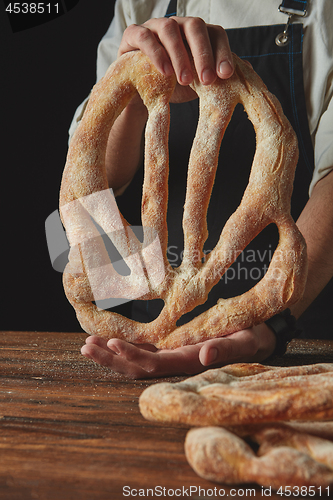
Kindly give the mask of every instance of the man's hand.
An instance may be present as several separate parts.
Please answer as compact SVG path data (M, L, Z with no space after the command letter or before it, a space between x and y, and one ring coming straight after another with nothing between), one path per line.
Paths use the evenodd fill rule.
M221 26L209 25L199 18L189 17L173 17L149 20L141 26L131 25L125 30L119 49L118 56L133 50L140 50L148 56L159 71L166 76L175 73L178 84L172 98L172 102L184 102L195 98L196 94L188 85L192 82L194 77L189 55L190 51L200 81L205 85L211 84L218 78L226 79L232 76L234 70L232 57L226 32ZM188 346L173 350L160 350L148 345L133 345L118 339L113 339L108 342L96 336L89 337L82 349L82 354L98 363L130 378L148 378L184 374L190 375L201 372L209 368L242 361L263 361L273 352L275 345L275 336L267 326L263 324L225 337L211 340L192 346ZM147 113L140 99L135 99L124 111L116 121L111 131L106 156L106 166L110 187L121 192L132 178L137 168L141 154L141 139L147 117Z
M165 75L176 74L178 84L172 97L172 102L183 102L191 100L197 97L195 92L187 85L194 81L187 46L193 57L195 67L201 81L204 85L213 83L217 77L225 79L230 77L233 73L233 61L226 32L221 26L209 25L199 18L189 17L172 17L149 20L142 25L131 25L124 31L118 54L119 56L127 52L139 49L149 57L159 71ZM142 140L147 118L147 111L139 96L135 96L117 119L111 129L107 147L105 163L109 185L117 195L122 193L131 181L141 162L143 154Z
M99 364L133 379L178 375L191 375L202 372L208 368L212 368L236 362L258 362L262 361L272 354L276 342L274 334L264 323L255 327L237 332L228 336L211 340L191 346L187 346L172 350L159 350L150 345L134 345L118 339L112 339L107 342L102 338L95 336L87 337L85 345L81 348L81 353L88 358L93 360Z
M188 50L192 55L195 67L200 80L205 85L212 84L217 77L224 79L230 77L233 73L233 62L226 32L221 26L206 24L202 19L193 17L172 17L168 18L152 19L141 25L131 25L124 32L118 54L119 56L129 51L139 49L149 57L157 69L163 74L168 76L175 72L178 83L172 102L181 102L193 99L197 95L187 86L194 80Z

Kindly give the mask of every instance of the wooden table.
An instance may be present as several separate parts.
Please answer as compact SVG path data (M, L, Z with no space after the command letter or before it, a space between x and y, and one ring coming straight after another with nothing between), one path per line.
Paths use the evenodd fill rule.
M157 381L130 381L80 356L80 347L84 344L85 334L37 332L0 332L0 371L1 375L0 398L0 500L25 500L36 499L59 500L115 500L127 498L222 498L216 493L223 488L226 496L237 498L254 498L253 487L257 498L265 498L260 487L245 485L235 490L203 480L192 471L185 458L183 448L187 429L170 427L148 422L139 413L138 398L144 388ZM333 362L333 341L293 341L285 357L278 360L274 364L303 364L321 362ZM272 493L269 498L282 498Z

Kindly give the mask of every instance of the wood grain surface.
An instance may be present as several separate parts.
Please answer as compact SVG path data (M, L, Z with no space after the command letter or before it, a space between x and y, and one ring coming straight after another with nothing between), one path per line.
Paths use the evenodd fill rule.
M206 481L198 477L189 466L184 455L184 441L187 429L170 427L145 421L139 412L138 399L144 388L158 380L131 381L80 356L80 349L86 334L42 332L0 332L0 500L25 500L36 499L59 500L116 500L126 498L219 498L229 496L236 498L266 498L260 486L248 485L232 488ZM293 341L285 357L275 361L275 364L303 364L311 362L333 362L333 341ZM269 498L282 498L271 492ZM321 496L308 498L324 498L324 491ZM182 379L174 376L173 381Z

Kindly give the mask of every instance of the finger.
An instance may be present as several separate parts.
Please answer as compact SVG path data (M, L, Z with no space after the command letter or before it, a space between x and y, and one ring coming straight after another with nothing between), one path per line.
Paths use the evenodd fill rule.
M179 23L182 29L183 34L188 44L193 57L194 64L200 81L204 84L210 84L214 82L217 76L215 68L215 63L213 51L207 25L202 19L193 17L194 18L186 18L186 20L179 18Z
M213 25L209 25L209 29L210 37L213 48L214 55L216 67L216 72L219 78L224 79L231 77L234 71L234 66L233 59L231 51L227 34L225 30L221 26Z
M161 351L156 355L157 348L149 344L141 344L137 346L118 339L112 339L108 342L103 338L96 336L91 336L86 339L86 345L82 347L81 352L84 356L103 366L133 379L144 378L149 378L166 375L173 375L187 373L196 373L197 369L193 365L191 356L196 358L200 371L203 368L198 361L199 346L191 348L196 350L195 354L191 353L191 350L185 348L185 356L181 348L180 352L172 351ZM188 366L188 371L186 371L186 362Z
M189 57L183 38L181 27L179 20L183 21L183 18L172 17L149 21L144 24L157 34L156 35L165 49L176 75L178 83L182 85L187 85L191 83L194 77Z
M188 346L173 350L162 350L154 352L143 349L118 339L113 339L108 342L108 347L114 351L117 351L119 356L138 366L152 377L198 373L204 369L199 360L199 352L202 344L198 344L194 346Z
M117 355L108 349L105 349L97 344L92 343L88 343L81 348L81 354L89 359L90 359L103 366L107 366L107 367L111 368L112 364L112 358Z
M107 340L101 337L94 335L90 336L86 339L86 345L93 345L97 346L106 351L109 351L113 353L111 354L117 354L109 349L107 345ZM87 352L87 349L83 349L84 353Z
M81 354L87 358L92 360L98 364L102 366L106 367L113 371L126 376L128 378L134 379L145 378L149 378L152 376L146 372L140 367L134 364L130 363L125 359L123 359L115 353L110 349L105 349L93 343L89 343L82 347Z
M152 352L156 352L158 350L154 345L150 344L132 344L142 350L150 351Z
M92 336L87 337L85 341L87 345L92 344L100 346L102 348L107 349L107 341L101 337L94 335L90 335Z
M252 329L246 329L218 339L213 339L204 343L199 354L199 359L203 366L209 366L213 364L222 365L237 362L248 361L258 352L259 346L259 341Z
M192 53L196 70L200 80L204 84L212 84L218 75L221 78L228 78L233 75L234 67L232 55L226 31L220 26L207 24L200 18L177 18L177 19Z
M113 350L121 358L125 360L129 363L134 364L141 368L145 372L152 376L156 376L161 375L165 373L165 366L158 355L155 349L155 353L145 348L140 348L140 347L118 339L111 339L108 343L108 348Z
M157 69L164 75L169 76L174 73L170 60L166 51L152 30L146 25L135 25L133 24L125 29L118 51L118 56L130 51L136 50L140 50L149 57Z

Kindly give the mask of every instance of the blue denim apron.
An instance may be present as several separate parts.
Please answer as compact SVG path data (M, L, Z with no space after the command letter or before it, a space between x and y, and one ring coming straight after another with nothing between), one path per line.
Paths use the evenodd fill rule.
M292 215L296 221L308 199L308 191L314 169L314 153L308 125L303 83L302 52L303 28L302 24L290 24L287 31L288 43L277 46L276 37L287 30L285 25L261 26L227 30L231 50L240 57L250 62L270 90L279 100L285 113L297 134L299 146L299 160L296 171L292 204ZM229 216L235 211L239 204L247 184L256 146L254 129L242 106L238 105L235 110L222 142L217 173L207 216L209 236L203 250L208 251L213 249ZM180 264L183 249L182 214L185 195L188 159L198 120L198 99L184 104L171 104L169 197L168 220L169 233L168 250L169 260L174 268ZM186 322L215 304L220 297L225 298L238 295L253 287L263 276L267 269L278 240L277 228L273 225L266 228L243 252L210 293L208 301L183 317L178 324ZM333 315L332 311L333 281L297 323L303 330L302 338L332 338ZM162 301L137 301L133 303L132 317L140 321L147 322L155 318L159 313L163 305ZM166 16L176 14L176 0L171 0ZM133 189L134 182L126 195L135 198ZM133 210L129 219L133 224L133 216ZM122 211L126 211L126 202Z

